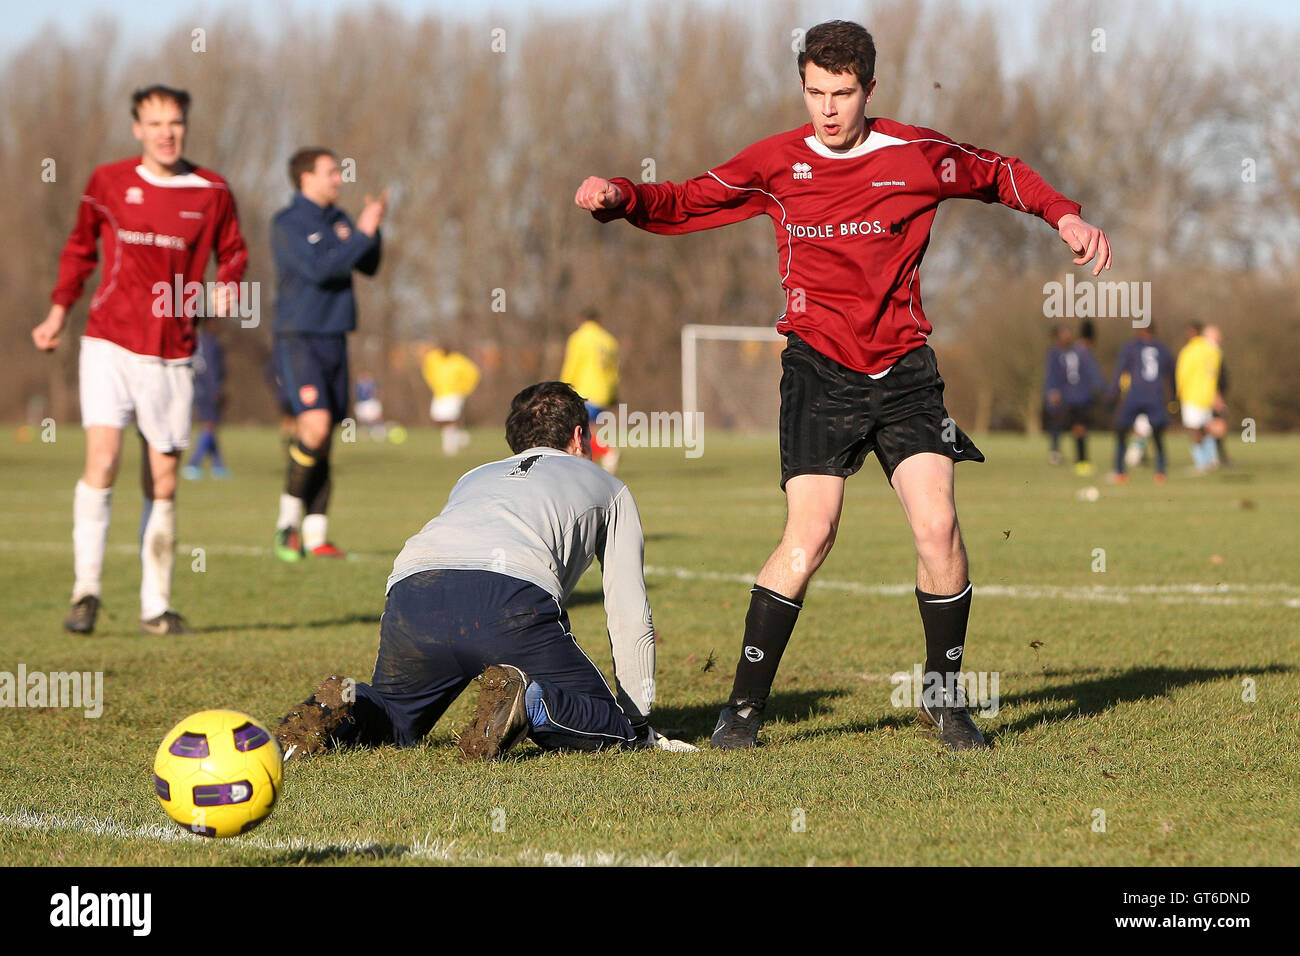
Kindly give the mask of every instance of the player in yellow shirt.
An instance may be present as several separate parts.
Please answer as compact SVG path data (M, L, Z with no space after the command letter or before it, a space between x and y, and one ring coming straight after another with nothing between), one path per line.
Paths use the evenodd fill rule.
M599 323L599 312L594 309L583 310L580 323L568 339L560 379L570 385L585 401L592 424L592 458L612 474L616 471L619 455L618 447L605 445L598 437L596 422L600 414L617 403L619 380L619 364L618 343L615 337Z
M422 376L434 394L429 413L441 429L444 455L453 456L470 443L469 434L461 425L466 400L480 381L480 370L474 362L462 353L435 346L425 351L422 361Z
M1176 387L1183 423L1192 433L1192 458L1197 471L1202 473L1219 465L1219 459L1216 444L1210 432L1210 425L1216 403L1219 399L1218 386L1222 355L1220 330L1214 326L1201 327L1193 323L1188 330L1192 335L1178 355L1175 373Z

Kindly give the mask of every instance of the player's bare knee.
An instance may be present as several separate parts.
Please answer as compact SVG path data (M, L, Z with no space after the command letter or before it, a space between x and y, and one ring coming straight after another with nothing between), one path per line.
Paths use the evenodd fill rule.
M107 488L112 486L115 481L120 465L120 458L110 453L98 454L92 453L87 456L83 477L83 481L92 488Z
M913 523L913 530L916 547L919 554L926 559L940 560L962 552L962 544L955 514L942 514L916 519Z
M154 500L170 500L174 499L177 485L174 475L167 479L160 480L156 479L152 484L152 488L145 489L146 495Z
M786 547L793 553L797 553L811 570L815 570L828 555L835 541L838 523L824 518L804 518L799 521L790 523L787 527L785 537Z

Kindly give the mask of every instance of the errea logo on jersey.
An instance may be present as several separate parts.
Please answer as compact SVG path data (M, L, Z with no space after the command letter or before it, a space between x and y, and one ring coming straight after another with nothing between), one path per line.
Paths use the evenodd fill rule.
M136 186L130 186L125 193L125 204L143 204L143 192L141 188Z
M798 162L792 165L793 174L793 178L797 180L810 180L812 177L812 167L808 164L804 162Z

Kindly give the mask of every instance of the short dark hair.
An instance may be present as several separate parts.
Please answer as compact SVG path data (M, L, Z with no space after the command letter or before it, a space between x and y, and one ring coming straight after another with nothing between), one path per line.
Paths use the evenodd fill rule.
M808 30L802 51L798 54L798 66L801 82L804 82L806 65L810 62L832 74L853 73L865 89L874 78L876 48L871 34L859 24L850 21L832 20L817 25Z
M313 146L299 149L289 160L289 173L291 181L295 190L301 189L301 178L304 174L315 171L317 160L322 156L337 158L332 151L323 147Z
M570 385L556 381L536 383L522 390L513 398L509 415L506 421L506 439L513 453L518 453L533 447L550 447L565 451L571 442L575 428L588 428L589 418L584 401Z
M187 117L191 99L190 95L187 91L173 88L160 84L157 84L135 90L132 95L132 104L131 111L133 119L139 121L139 107L143 102L155 98L174 102L181 110L183 117Z

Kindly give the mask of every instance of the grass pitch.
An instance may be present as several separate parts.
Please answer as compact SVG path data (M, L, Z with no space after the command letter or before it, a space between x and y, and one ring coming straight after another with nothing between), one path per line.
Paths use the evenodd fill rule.
M374 660L385 578L403 541L439 510L461 471L507 452L498 429L480 431L461 458L442 458L434 432L415 431L401 447L364 441L337 447L331 536L355 561L282 565L269 551L283 466L279 441L270 430L225 429L222 439L234 479L183 485L173 602L200 632L183 640L138 636L138 448L129 448L117 486L99 632L89 640L61 632L72 572L71 498L82 455L81 433L67 428L52 445L0 433L3 608L0 671L103 671L103 716L88 720L79 709L0 708L0 859L11 865L547 864L825 864L1294 865L1300 862L1300 672L1300 582L1291 541L1300 522L1300 438L1269 437L1232 447L1235 467L1203 479L1186 475L1186 442L1172 441L1173 474L1162 488L1142 469L1125 488L1046 466L1043 442L994 435L980 441L990 462L958 467L958 502L976 588L965 667L998 674L999 712L980 721L995 750L948 755L891 698L890 675L924 659L923 639L913 596L910 533L872 458L850 484L838 545L815 581L779 676L761 749L750 753L545 755L529 743L494 765L461 765L450 742L473 702L463 696L420 748L334 753L287 767L285 796L270 819L246 838L208 842L171 825L152 794L151 758L165 731L192 711L230 706L272 723L330 671L367 679ZM643 512L651 602L660 634L657 724L703 745L729 690L752 578L781 533L776 438L710 435L701 459L656 449L626 451L622 473ZM598 573L592 570L570 606L574 632L609 673ZM1111 441L1094 437L1094 456L1108 462ZM1095 503L1077 496L1087 484L1101 489Z

